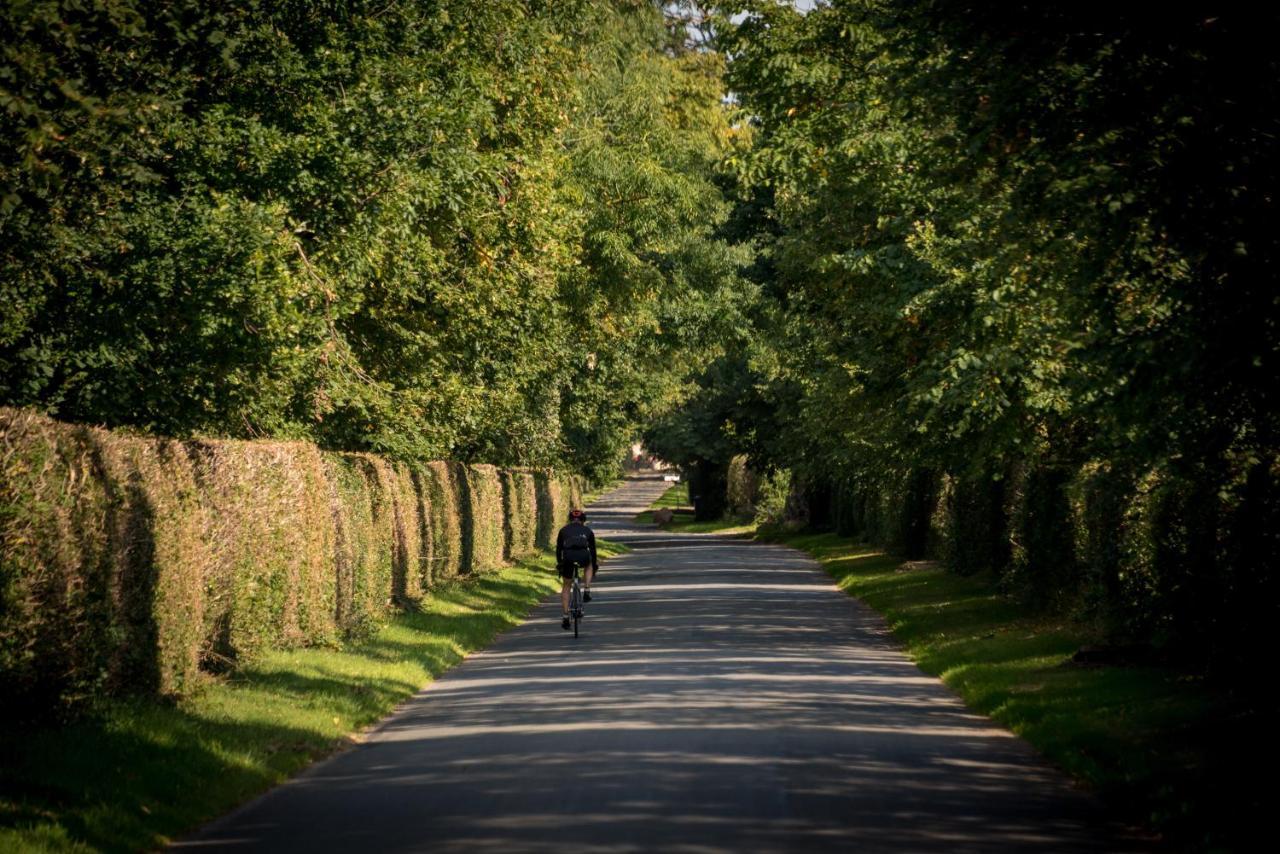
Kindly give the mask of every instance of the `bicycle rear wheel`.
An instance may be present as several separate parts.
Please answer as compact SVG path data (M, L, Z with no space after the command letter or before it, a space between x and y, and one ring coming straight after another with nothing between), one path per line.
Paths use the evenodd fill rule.
M580 581L575 575L572 584L570 602L570 613L572 620L574 638L579 637L579 624L582 613L582 589Z

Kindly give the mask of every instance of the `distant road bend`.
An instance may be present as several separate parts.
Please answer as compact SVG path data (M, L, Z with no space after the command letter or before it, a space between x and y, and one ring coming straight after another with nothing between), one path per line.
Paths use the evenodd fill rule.
M921 672L890 640L879 616L842 593L809 558L785 548L707 535L673 535L629 521L667 487L659 479L632 479L588 509L594 530L635 550L606 564L578 641L558 627L559 598L543 603L526 622L428 687L356 747L318 765L174 846L208 851L499 852L932 851L1122 851L1142 848L1105 822L1098 806L1011 734L965 708L938 680Z

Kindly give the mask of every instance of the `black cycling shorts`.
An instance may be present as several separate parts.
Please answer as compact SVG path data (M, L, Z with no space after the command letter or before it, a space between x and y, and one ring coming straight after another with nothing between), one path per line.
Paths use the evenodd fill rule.
M585 578L585 571L590 565L577 564L572 561L563 561L558 564L559 575L563 578L568 579L573 578L574 572L574 566L579 565L583 566Z

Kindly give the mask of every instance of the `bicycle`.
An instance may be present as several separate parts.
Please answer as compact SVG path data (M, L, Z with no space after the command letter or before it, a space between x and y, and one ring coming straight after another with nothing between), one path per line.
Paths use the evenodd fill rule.
M576 639L579 635L579 623L584 614L583 590L581 573L584 565L574 562L569 601L570 615L572 620L573 634Z

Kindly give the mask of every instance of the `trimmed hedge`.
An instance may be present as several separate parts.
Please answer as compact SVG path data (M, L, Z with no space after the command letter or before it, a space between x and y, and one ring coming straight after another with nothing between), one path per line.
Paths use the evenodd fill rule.
M468 557L466 564L470 571L501 564L503 560L504 544L506 537L504 530L502 485L498 469L489 465L459 466L460 481L464 486L465 497L463 521L464 542Z
M326 454L324 458L334 537L335 621L343 635L350 637L367 634L376 626L386 606L390 591L381 583L390 577L390 561L385 533L375 524L374 499L364 463L355 455Z
M1123 644L1145 644L1158 654L1235 680L1250 677L1274 600L1274 572L1280 541L1280 459L1227 460L1228 475L1176 460L1138 472L1101 459L1070 465L1047 459L1031 459L951 472L917 469L878 479L830 481L821 477L793 477L783 522L825 529L870 542L908 559L937 558L958 575L987 573L1029 605L1090 618L1110 639Z
M430 538L432 545L431 565L432 569L432 581L455 578L464 572L464 551L463 547L461 499L453 464L435 461L424 465L418 483L426 485L432 512L429 522Z
M538 548L550 550L555 546L556 537L560 527L567 521L567 515L571 505L566 496L569 495L569 486L561 481L549 470L542 470L534 473L537 509L537 523L536 544Z
M205 580L202 606L207 643L200 657L214 669L272 647L333 642L336 638L335 573L328 571L334 562L335 544L326 480L319 450L301 443L203 441L189 445L196 472L197 499L206 511L205 541L210 560L199 570ZM158 517L147 532L151 535L168 521ZM103 442L112 443L115 438L104 431Z
M508 561L533 553L537 549L538 517L538 507L537 492L534 473L524 470L506 470L501 473L502 478L504 517L507 521L504 554Z
M574 475L570 475L567 479L567 486L568 502L569 508L581 508L583 504L583 495L586 488L585 479L580 476Z
M34 413L0 407L0 693L3 718L72 709L96 696L132 693L175 695L186 691L207 672L220 672L269 648L335 644L373 629L395 604L410 604L443 580L493 567L551 544L571 501L580 501L583 481L578 477L441 462L408 464L365 453L329 453L302 442L176 441L64 424Z
M178 443L109 436L102 431L62 425L31 414L0 409L0 693L6 708L73 705L99 694L129 688L166 692L181 691L197 669L204 628L204 573L196 568L211 563L205 537L208 516L199 505L193 467Z

